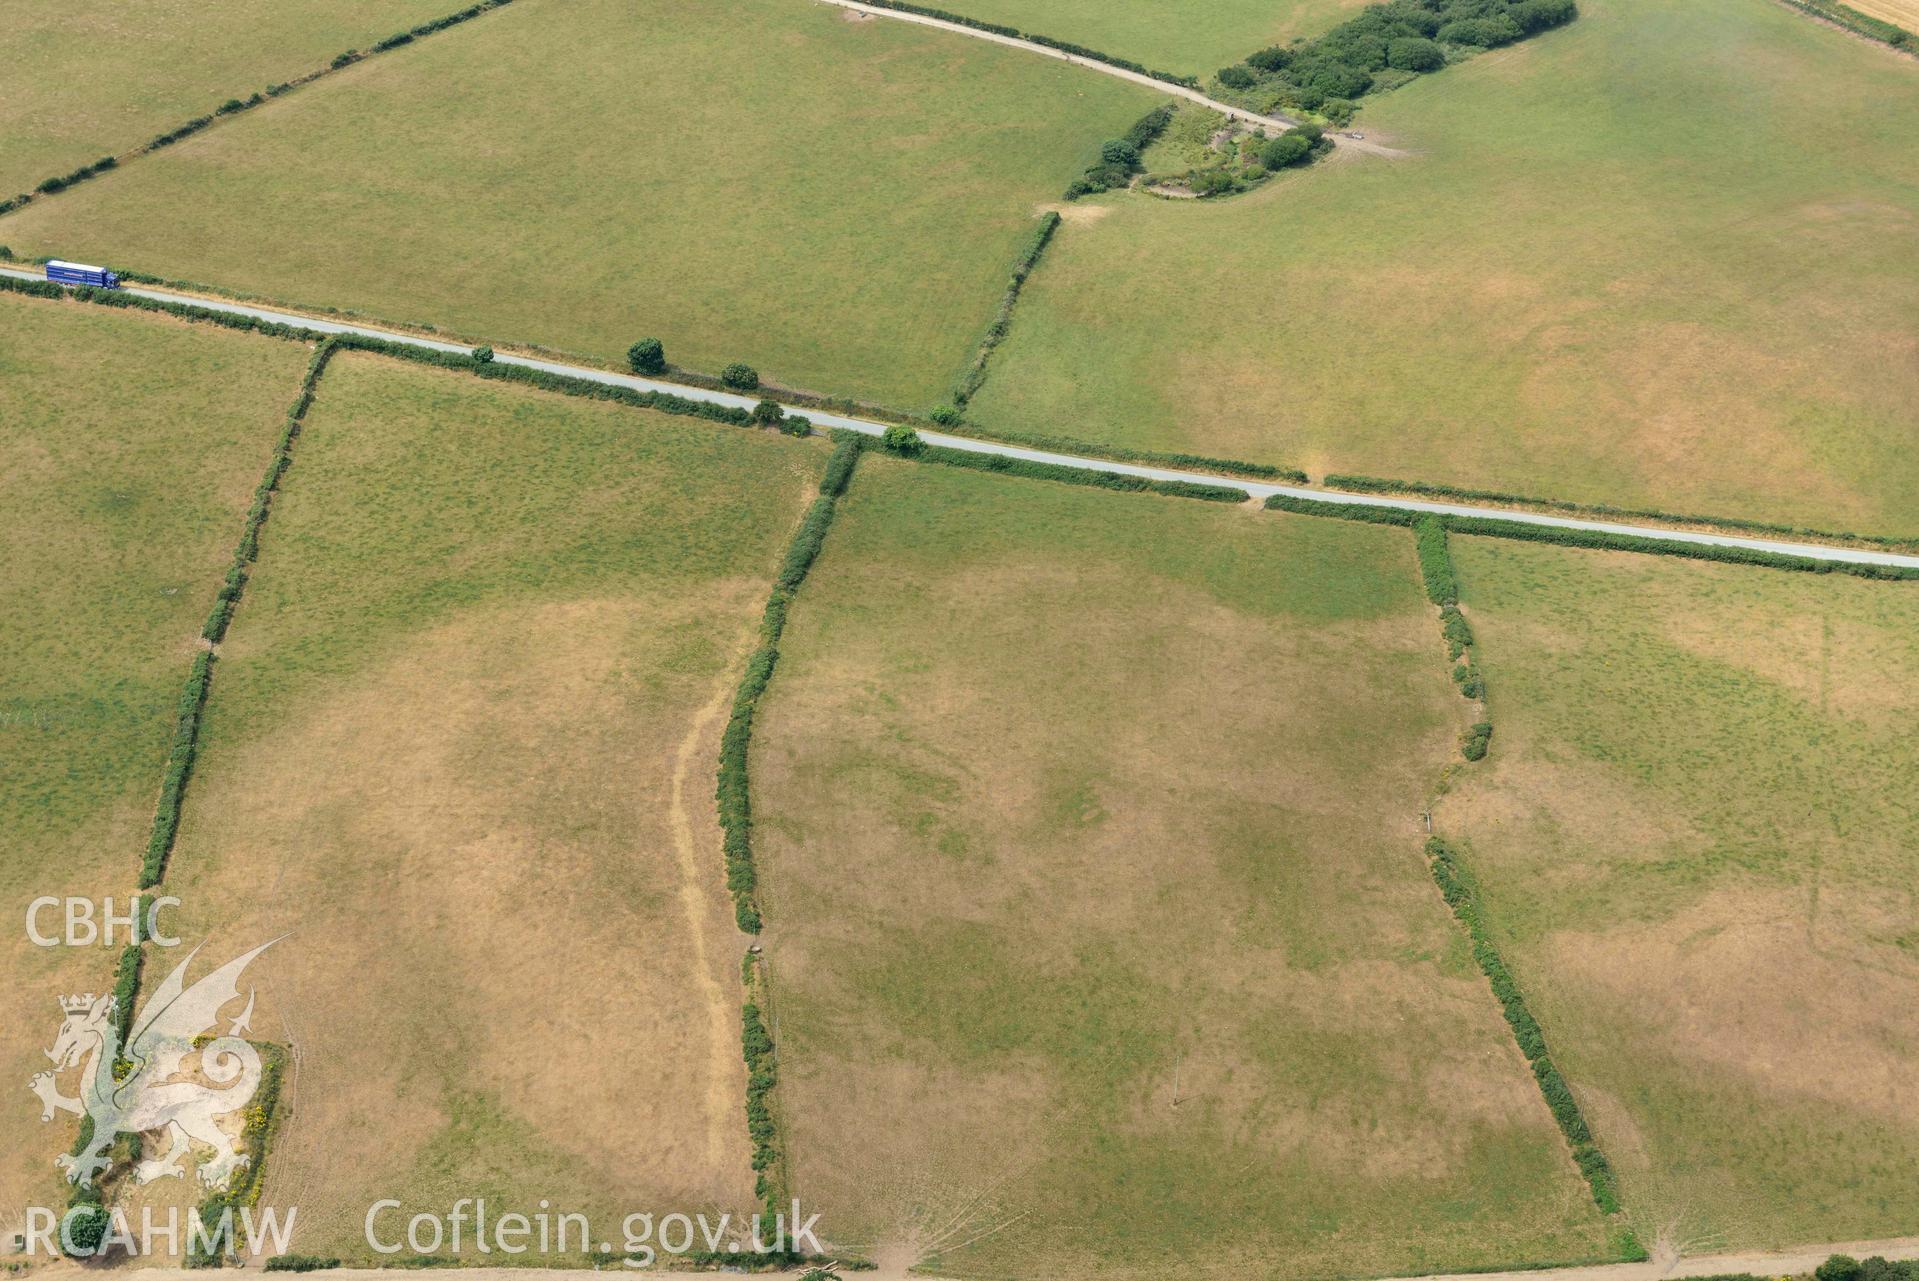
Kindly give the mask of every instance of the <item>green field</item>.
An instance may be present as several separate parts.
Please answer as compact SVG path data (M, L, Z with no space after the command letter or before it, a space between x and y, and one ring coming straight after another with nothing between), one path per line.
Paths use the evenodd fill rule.
M1436 811L1437 829L1456 839L1482 882L1499 941L1614 1167L1641 1238L1701 1249L1891 1237L1919 1231L1911 1178L1919 1165L1919 1108L1911 1066L1919 1056L1919 900L1915 900L1919 763L1919 592L1895 585L1455 538L1452 544L1498 731L1487 767Z
M973 414L981 424L1118 443L1609 503L1897 534L1919 534L1919 453L1911 448L1919 369L1912 319L1918 312L1919 64L1774 5L1747 0L1583 0L1573 25L1424 78L1366 105L1357 128L1416 153L1405 161L1341 157L1217 205L1106 196L1103 216L1067 224L1032 279Z
M483 19L361 65L0 223L12 248L98 261L399 321L429 322L496 342L534 342L614 360L639 336L662 337L670 360L710 372L741 359L787 384L908 404L935 404L986 325L1041 202L1054 199L1099 147L1158 100L1149 90L984 42L791 0L750 0L719 7L687 0L523 0Z
M1421 797L1450 751L1459 716L1404 532L867 460L791 617L778 673L757 722L751 762L781 1065L780 1101L795 1190L840 1246L958 1276L1312 1276L1403 1272L1603 1255L1606 1233L1419 857Z
M7 1028L0 1071L0 1206L63 1205L53 1160L76 1136L71 1116L43 1126L40 1103L24 1087L60 1027L59 995L110 989L117 950L36 949L22 929L27 905L42 895L113 896L120 911L136 883L183 681L285 408L296 390L307 355L298 345L0 294L0 488L8 518L0 532L0 618L4 618L9 673L0 700L0 897L8 924L0 939L0 963L9 979L0 995L0 1024ZM39 923L58 933L56 912Z
M825 455L783 437L568 398L349 353L327 370L263 539L261 559L217 664L199 758L167 884L224 956L289 933L259 965L259 1033L300 1048L295 1108L269 1163L268 1200L300 1207L298 1249L372 1259L361 1232L368 1205L390 1196L417 1210L484 1195L500 1213L545 1198L610 1226L634 1208L737 1211L753 1204L739 1033L741 947L720 874L711 785L718 734L773 571Z
M1317 35L1362 6L1365 0L1210 0L1202 5L1181 4L1174 0L945 0L933 7L1082 45L1159 70L1204 77L1223 65L1236 63L1255 50L1296 37Z
M8 69L0 88L0 199L31 189L42 180L128 149L235 99L316 70L348 47L365 47L381 38L464 6L457 0L233 0L217 8L150 0L65 0L57 5L14 5L0 24L0 65Z

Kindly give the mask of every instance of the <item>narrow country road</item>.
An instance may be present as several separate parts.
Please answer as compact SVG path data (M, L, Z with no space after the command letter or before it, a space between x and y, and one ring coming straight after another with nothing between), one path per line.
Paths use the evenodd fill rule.
M1834 562L1919 569L1919 555L1635 524L1591 520L1485 506L1363 494L1080 456L924 430L920 432L926 442L960 451L1013 458L1112 474L1234 488L1259 501L1278 494L1342 506L1388 508L1756 551ZM467 354L471 346L203 296L144 288L126 288L126 293L161 302L185 305L328 333L354 334L448 353ZM496 362L541 370L558 375L644 391L663 392L705 402L750 409L758 398L535 358L498 352ZM889 424L798 406L788 406L820 427L845 429L879 437ZM43 282L40 272L0 266L0 275Z
M1264 115L1212 99L1199 91L1095 59L1083 57L1043 44L934 17L872 5L855 0L823 0L829 4L868 15L928 26L1028 51L1136 83L1193 102L1273 135L1300 125L1300 120L1279 114ZM1409 153L1369 140L1352 138L1329 130L1326 135L1338 148L1393 158L1405 157Z

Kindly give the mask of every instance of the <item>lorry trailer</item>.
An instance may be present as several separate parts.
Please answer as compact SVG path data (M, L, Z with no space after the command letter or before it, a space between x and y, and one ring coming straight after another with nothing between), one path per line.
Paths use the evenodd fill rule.
M107 288L117 288L121 285L118 274L101 267L58 260L49 260L45 265L46 279L51 282L69 285L83 285Z

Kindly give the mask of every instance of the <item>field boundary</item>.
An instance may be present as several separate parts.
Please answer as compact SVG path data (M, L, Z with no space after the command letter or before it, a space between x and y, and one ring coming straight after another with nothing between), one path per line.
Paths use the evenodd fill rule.
M1445 526L1437 518L1425 517L1413 523L1418 564L1427 597L1436 610L1442 640L1446 646L1452 679L1460 694L1476 704L1478 719L1459 737L1461 755L1468 761L1476 762L1486 757L1493 732L1484 679L1472 653L1473 635L1459 607L1459 592Z
M864 448L862 438L851 433L836 433L833 451L822 474L816 496L793 536L764 607L759 645L747 661L721 741L715 792L722 837L725 883L734 902L737 923L745 933L760 934L763 925L753 847L749 755L754 718L778 664L780 643L792 602L818 557ZM773 1094L778 1075L776 1047L763 1010L773 999L758 944L751 945L742 960L742 1048L748 1073L745 1113L755 1175L755 1190L770 1220L786 1201L789 1180Z
M1461 514L1441 510L1435 514L1449 532L1542 542L1580 548L1634 552L1815 573L1844 573L1877 580L1919 580L1919 564L1908 563L1912 558L1855 559L1836 552L1820 556L1778 552L1750 545L1750 540L1705 541L1704 536L1687 539L1652 530L1627 532L1527 521L1513 516ZM1281 493L1265 499L1267 509L1379 524L1410 525L1431 512L1384 503L1355 506L1329 500Z
M1894 23L1872 16L1835 0L1779 0L1784 4L1806 15L1858 36L1886 46L1909 56L1919 57L1919 35Z
M1433 879L1471 944L1473 957L1501 1006L1503 1016L1580 1171L1598 1208L1609 1218L1621 1214L1616 1178L1566 1081L1551 1058L1541 1029L1525 1002L1524 997L1492 941L1486 927L1476 881L1460 863L1454 849L1441 837L1431 836L1424 846ZM1629 1228L1620 1227L1616 1233L1620 1252L1646 1258L1646 1253Z
M34 189L0 201L0 217L48 196L117 168L120 164L174 144L208 128L220 120L240 114L371 57L396 49L505 5L513 0L481 0L469 7L388 36L366 50L348 49L337 56L326 66L258 91L245 99L231 98L210 114L196 117L131 149L105 157L66 173L42 180Z
M1028 277L1053 239L1063 219L1057 211L1049 210L1042 215L1038 227L1016 262L995 315L980 342L972 359L952 390L952 402L962 409L984 383L988 362L1009 331L1013 312Z
M199 745L199 736L219 646L248 578L248 567L257 557L259 535L280 480L291 463L291 450L321 377L338 343L323 334L286 416L280 436L248 512L235 555L200 637L178 705L176 720L146 848L139 870L136 920L148 920L155 897L147 891L163 887ZM262 1076L241 1135L249 1160L234 1172L225 1191L210 1194L198 1207L204 1221L213 1223L222 1207L256 1204L267 1155L281 1119L280 1098L286 1060L285 1048L273 1042L249 1041L262 1057ZM146 943L140 940L123 947L115 965L114 1012L123 1052L145 972ZM108 1171L102 1171L90 1188L73 1187L69 1207L104 1204L97 1195ZM218 1266L218 1257L233 1245L229 1236L219 1238L211 1254L189 1256L188 1266ZM73 1154L77 1156L92 1141L93 1121L85 1116ZM138 1140L133 1148L108 1153L109 1162L139 1160Z
M1919 555L1779 542L1759 538L1613 524L1469 505L1385 498L1050 451L974 437L928 431L921 434L927 444L965 454L1032 462L1073 472L1091 472L1233 492L1235 501L1263 500L1268 508L1370 522L1407 525L1421 514L1441 515L1450 531L1824 573L1841 572L1883 580L1919 580ZM139 309L278 337L318 340L337 336L342 345L494 377L522 380L543 388L746 425L756 398L503 353L484 363L474 358L472 349L441 341L214 300L182 298L148 290L65 288L20 270L0 267L0 289L37 297ZM883 422L814 411L813 424L878 437L888 429ZM1008 470L1007 464L982 463L989 470Z
M1855 545L1898 551L1919 551L1919 537L1866 535L1726 517L1678 514L1654 509L1584 503L1444 484L1329 472L1320 482L1326 487L1347 492L1447 498L1598 517L1651 520L1680 527L1695 526L1810 539L1841 545Z

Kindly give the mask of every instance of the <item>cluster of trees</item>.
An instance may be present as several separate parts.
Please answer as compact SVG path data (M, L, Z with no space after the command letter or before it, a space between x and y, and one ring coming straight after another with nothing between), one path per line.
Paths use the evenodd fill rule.
M1222 164L1191 170L1185 177L1185 185L1199 197L1217 197L1248 189L1281 169L1307 164L1333 149L1333 144L1316 124L1304 123L1277 137L1264 140L1248 153L1241 153Z
M1066 200L1128 186L1134 174L1141 171L1141 157L1146 148L1159 137L1173 117L1174 106L1167 104L1153 109L1135 123L1124 136L1104 143L1098 160L1070 185L1064 195Z
M1450 50L1497 47L1569 21L1577 15L1575 0L1391 0L1372 6L1317 39L1265 49L1217 73L1218 82L1227 89L1260 93L1268 99L1267 109L1290 106L1342 119L1351 112L1351 102L1373 89L1386 71L1399 72L1394 84L1409 75L1433 71L1447 64Z

